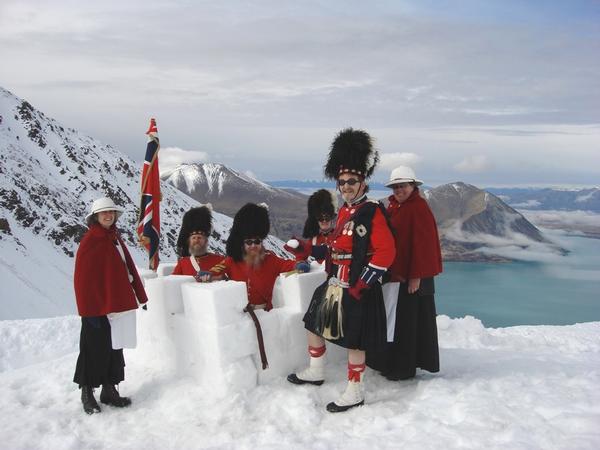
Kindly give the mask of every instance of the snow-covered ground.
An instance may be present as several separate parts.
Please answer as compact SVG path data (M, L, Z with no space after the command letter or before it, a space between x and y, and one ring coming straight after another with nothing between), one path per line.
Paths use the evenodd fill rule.
M0 424L0 448L7 449L121 449L255 448L318 449L388 448L419 449L425 448L600 449L600 322L561 327L545 326L487 329L475 318L451 319L445 316L438 316L442 371L437 374L420 373L416 379L403 382L390 382L369 370L367 374L367 401L365 406L343 414L332 415L324 410L325 404L336 397L345 385L345 368L338 364L329 364L326 371L327 381L322 387L298 387L281 379L223 398L214 397L209 387L176 373L160 369L138 350L126 350L126 380L121 385L121 393L132 396L133 406L123 410L105 407L100 415L87 416L82 411L77 388L72 379L77 354L79 317L69 316L60 318L0 321Z

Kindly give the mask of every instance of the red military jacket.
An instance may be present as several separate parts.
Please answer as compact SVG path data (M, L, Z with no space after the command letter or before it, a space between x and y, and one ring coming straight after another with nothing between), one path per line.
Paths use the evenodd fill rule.
M198 264L202 271L208 271L223 260L225 256L211 253L207 253L199 257L195 257ZM195 276L197 272L192 263L191 257L184 257L180 258L171 275L190 275Z
M427 203L419 194L419 190L415 189L408 199L402 203L398 203L393 195L389 197L389 204L387 211L394 235L396 248L396 256L390 270L392 277L392 281L398 281L416 278L425 278L432 277L442 272L442 260L438 232L435 219Z
M225 275L230 279L236 281L242 281L246 283L249 303L255 305L266 304L266 310L272 309L272 295L274 284L279 274L290 271L295 269L296 261L292 260L282 259L270 252L266 252L264 260L261 266L255 269L249 267L245 261L235 261L232 257L227 257L219 264L210 270L215 275Z
M354 226L353 219L361 207L370 201L365 199L363 202L351 205L345 204L339 210L335 229L330 239L330 250L333 263L338 265L338 274L332 274L342 281L349 281L349 268L351 263L351 259L346 259L336 260L336 254L353 254L353 236L357 231ZM395 254L394 239L384 215L379 207L377 207L373 216L368 251L368 264L380 269L386 269L392 264Z
M141 303L146 303L148 299L136 268L127 248L119 236L114 225L108 230L97 224L93 224L83 237L76 254L74 277L74 286L77 305L79 315L83 317L101 316L106 314L130 310L138 307L136 299ZM125 263L114 243L119 242L125 257ZM130 283L128 272L133 277Z

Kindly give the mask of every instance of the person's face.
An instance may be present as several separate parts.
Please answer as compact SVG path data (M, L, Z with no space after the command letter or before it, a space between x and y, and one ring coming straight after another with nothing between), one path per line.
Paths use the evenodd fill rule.
M365 185L363 179L357 175L348 173L343 173L338 178L338 187L343 199L347 202L351 202L359 197L363 194Z
M97 214L97 219L99 224L106 229L108 229L112 226L116 219L116 211L112 210L108 211L102 211L98 213Z
M207 236L203 233L196 233L191 234L189 238L189 251L191 255L196 256L200 256L207 252L206 251L208 240Z
M324 232L329 230L332 228L333 218L325 215L323 215L318 219L318 223L320 231Z
M246 255L254 256L259 255L262 250L263 246L262 239L258 238L248 238L250 239L245 239L243 244Z
M391 186L393 193L395 198L398 203L402 203L408 199L414 190L414 183L398 183Z

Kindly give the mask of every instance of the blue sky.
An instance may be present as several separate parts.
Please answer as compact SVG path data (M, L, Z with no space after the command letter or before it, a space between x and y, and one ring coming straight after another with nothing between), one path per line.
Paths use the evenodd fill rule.
M251 172L261 179L320 178L325 155L335 133L346 125L365 129L374 136L383 160L375 178L383 181L396 164L410 164L429 185L459 180L481 185L599 185L600 176L600 2L492 1L347 2L337 1L282 2L112 1L103 2L4 0L0 3L0 84L62 122L113 145L139 161L143 156L147 118L157 117L166 163L204 161L221 162L238 170Z

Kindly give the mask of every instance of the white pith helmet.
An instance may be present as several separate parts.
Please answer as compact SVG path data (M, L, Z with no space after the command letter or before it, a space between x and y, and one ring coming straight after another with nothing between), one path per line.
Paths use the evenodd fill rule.
M87 224L94 214L104 211L115 211L117 220L123 213L123 209L117 206L113 201L113 200L107 197L103 197L94 201L91 207L90 212L85 219Z
M392 170L390 175L390 179L385 185L386 187L390 187L395 184L404 183L415 183L416 186L422 185L424 183L422 181L417 179L415 173L413 169L407 166L399 166Z

